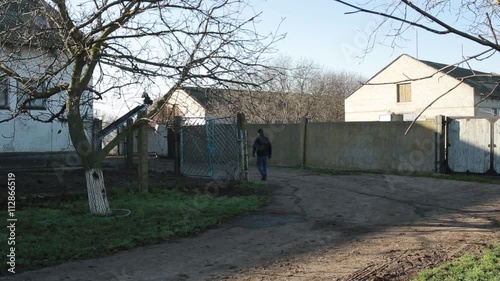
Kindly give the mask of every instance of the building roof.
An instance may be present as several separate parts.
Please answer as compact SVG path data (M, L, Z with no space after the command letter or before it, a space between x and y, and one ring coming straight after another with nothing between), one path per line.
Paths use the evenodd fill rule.
M0 3L0 44L6 43L14 45L25 45L42 47L47 48L53 48L58 46L62 42L56 29L50 26L49 20L47 18L47 13L54 13L54 9L42 0L5 0Z
M401 57L405 56L413 59L437 70L456 79L460 79L474 75L472 74L481 75L478 77L471 77L464 80L464 83L474 88L476 93L482 95L487 95L491 93L495 88L500 80L500 74L494 73L488 73L455 66L435 62L416 59L411 56L406 54L402 54L387 65L371 77L370 77L366 83L368 83L386 69L401 58ZM500 98L500 88L496 88L496 89L492 95ZM346 99L353 95L357 91L365 85L362 84L350 94L346 98Z
M210 100L212 93L211 95L211 90L207 88L195 87L183 87L182 90L186 91L186 93L194 99L202 106L206 108Z
M421 62L439 71L459 80L466 78L464 82L475 89L477 94L487 95L494 91L493 95L500 96L500 90L496 89L497 85L500 81L500 74L489 73L473 70L469 68L465 68L434 62L422 60L418 60Z

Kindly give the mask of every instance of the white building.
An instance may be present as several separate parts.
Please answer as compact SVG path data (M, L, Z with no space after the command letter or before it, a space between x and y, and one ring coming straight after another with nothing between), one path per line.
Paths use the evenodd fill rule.
M58 46L57 35L46 31L50 29L44 18L38 15L33 15L33 8L41 2L30 0L3 2L0 14L0 62L13 70L23 78L21 80L4 71L0 71L0 158L15 154L27 155L66 152L73 153L75 150L70 140L68 126L64 119L65 114L61 114L58 118L50 118L59 113L65 104L65 91L48 98L41 98L25 103L23 102L32 97L23 84L35 88L37 93L41 93L52 86L58 85L69 80L70 66L62 66L68 59ZM92 140L92 123L93 115L91 93L83 96L81 109L89 139ZM64 69L55 75L47 75L52 69ZM26 81L20 84L20 80ZM38 36L33 34L43 34Z
M412 120L427 106L440 96L446 93L443 97L434 102L422 115L419 119L431 119L438 115L453 116L491 116L500 114L500 88L498 84L500 80L500 75L471 70L466 68L456 67L428 61L419 60L407 55L402 55L376 74L366 83L345 99L345 121L369 121ZM482 98L487 98L482 102L476 105ZM473 74L477 77L467 78Z

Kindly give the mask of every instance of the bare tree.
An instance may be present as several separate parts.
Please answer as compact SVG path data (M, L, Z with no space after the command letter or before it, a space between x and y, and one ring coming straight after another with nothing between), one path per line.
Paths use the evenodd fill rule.
M500 85L500 75L495 73L487 74L483 73L479 74L470 67L469 60L487 60L500 51L500 28L500 1L488 0L471 1L467 0L457 1L434 1L428 0L412 1L408 0L381 2L372 0L360 2L352 1L334 0L334 1L354 9L349 14L364 13L379 16L381 20L370 36L365 50L369 52L375 45L378 35L384 32L383 26L388 28L383 39L392 38L391 46L396 48L401 40L405 40L404 36L407 31L413 28L440 35L456 35L466 40L476 43L484 49L465 57L457 63L448 65L429 77L412 78L407 81L428 79L440 73L452 73L460 64L465 63L470 71L462 77L457 77L460 83L469 80L473 80L492 85L491 90L480 102L484 101L495 92ZM435 99L418 114L408 129L407 132L424 111L441 98L451 92L454 88L450 88Z
M344 120L344 98L357 88L364 79L359 75L353 73L328 71L311 60L303 59L295 61L288 57L279 57L272 62L272 67L262 75L263 80L260 91L243 91L239 90L227 91L216 91L210 105L210 114L219 115L229 115L238 112L244 112L248 121L252 123L270 123L274 122L291 123L299 122L301 118L308 117L311 121L320 122Z
M110 0L49 0L6 0L1 2L0 20L9 27L0 29L2 49L0 57L0 78L15 81L24 89L25 99L20 102L8 118L1 118L3 123L22 115L31 114L31 110L25 110L25 105L42 100L51 103L47 112L32 117L43 122L50 122L57 119L67 122L71 140L85 168L90 210L92 214L107 215L111 213L105 190L101 164L108 153L130 131L157 114L173 91L186 84L200 84L211 86L236 84L242 87L252 87L265 66L261 63L276 41L283 37L272 34L264 36L257 33L253 23L258 17L245 0L130 0L126 1ZM130 129L123 132L99 151L94 150L84 122L92 109L86 103L110 94L118 94L156 84L170 89L162 93L163 97L148 109L146 117L136 121Z
M393 46L397 46L397 40L402 38L401 36L412 27L418 28L435 34L442 35L454 34L488 48L495 52L500 51L500 31L498 27L500 23L500 5L498 1L490 0L468 1L470 0L454 1L434 1L428 0L412 1L408 0L396 1L390 1L383 3L371 0L362 2L353 1L333 0L354 9L350 14L361 13L367 13L382 17L382 20L375 31L373 35L385 25L389 25L389 32L385 34L393 38ZM371 45L377 37L371 36Z

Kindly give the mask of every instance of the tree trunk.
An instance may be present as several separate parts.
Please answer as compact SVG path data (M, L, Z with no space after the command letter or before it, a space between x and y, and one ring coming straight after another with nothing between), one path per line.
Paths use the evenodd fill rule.
M99 215L103 216L111 214L111 210L107 198L102 169L98 168L91 168L85 170L88 195L89 206L91 214L95 215Z

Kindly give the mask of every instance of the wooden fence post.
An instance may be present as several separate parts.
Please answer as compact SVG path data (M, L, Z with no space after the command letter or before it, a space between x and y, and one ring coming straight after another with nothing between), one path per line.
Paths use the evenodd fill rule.
M133 152L134 144L133 146L134 140L134 132L130 130L126 137L126 157L125 164L126 168L131 169L133 166L133 158L134 150ZM129 129L132 127L133 121L132 119L128 119L127 122L127 128L125 129Z
M139 127L138 132L138 157L139 155L138 164L139 190L141 192L148 192L148 160L149 162L148 155L148 124L145 120ZM138 117L140 119L145 116L145 112L141 112Z

